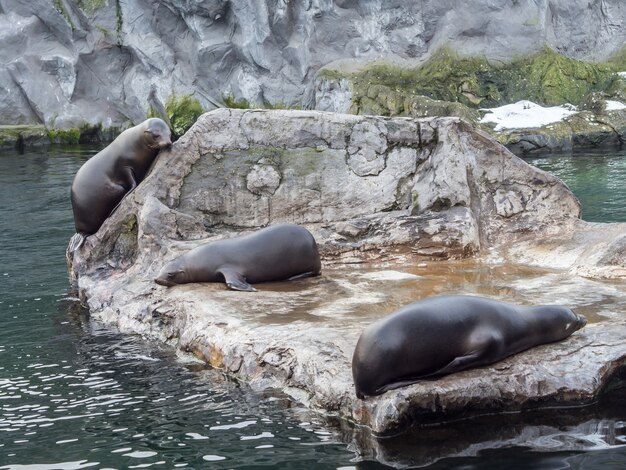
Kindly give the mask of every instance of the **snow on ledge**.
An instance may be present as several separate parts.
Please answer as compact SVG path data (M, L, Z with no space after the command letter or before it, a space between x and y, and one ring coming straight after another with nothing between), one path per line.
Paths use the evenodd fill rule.
M516 129L535 128L563 120L565 118L578 112L576 107L570 104L566 104L561 106L547 107L543 107L530 101L523 100L513 104L505 105L501 107L481 110L487 112L484 117L479 121L482 123L496 123L495 131L500 131L506 129ZM606 100L606 110L610 111L626 109L626 104L618 101Z
M609 111L617 110L626 109L626 104L622 103L622 102L610 100L606 100L606 110Z
M530 101L524 100L515 103L496 108L486 109L481 109L488 112L481 120L481 123L491 122L496 124L495 131L507 129L517 129L541 127L545 125L559 121L577 112L576 107L568 104L562 106L544 107Z

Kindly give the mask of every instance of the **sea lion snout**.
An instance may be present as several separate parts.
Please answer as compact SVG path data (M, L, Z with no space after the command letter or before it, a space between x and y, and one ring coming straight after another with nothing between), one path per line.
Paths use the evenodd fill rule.
M171 147L172 143L170 136L162 136L162 138L158 140L158 145L160 149L166 149Z
M584 316L576 313L576 311L572 309L569 309L570 314L573 315L574 319L575 319L573 323L568 323L569 327L573 326L572 332L575 331L579 330L586 326L588 322L587 318Z
M175 283L171 282L166 279L159 277L158 277L154 279L154 282L160 285L167 287L171 287L175 285Z
M150 139L154 142L148 143L149 148L161 150L170 148L172 145L171 137L168 133L167 135L153 134L148 130L145 133L150 135Z
M186 278L186 273L183 268L182 270L180 265L174 262L170 262L164 266L157 275L153 282L166 287L172 287L185 282Z

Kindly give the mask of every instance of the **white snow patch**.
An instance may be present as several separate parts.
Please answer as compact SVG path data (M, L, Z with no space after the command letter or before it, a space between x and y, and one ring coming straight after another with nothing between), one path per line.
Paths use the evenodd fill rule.
M606 100L606 110L609 111L617 110L626 109L626 104L622 103L622 102L610 100Z
M505 129L516 129L540 127L545 125L563 120L564 118L576 113L576 109L573 105L567 104L562 106L544 107L530 101L525 100L512 104L506 105L501 107L488 109L482 109L489 112L482 118L480 122L485 123L490 122L496 124L495 130L498 131Z

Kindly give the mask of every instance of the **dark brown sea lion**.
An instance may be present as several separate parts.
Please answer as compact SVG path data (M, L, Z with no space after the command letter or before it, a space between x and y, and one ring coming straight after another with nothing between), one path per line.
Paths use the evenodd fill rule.
M249 283L255 283L300 278L320 275L321 263L315 239L308 230L300 226L291 224L282 224L265 228L251 234L230 239L214 241L195 248L170 262L163 267L155 280L158 284L169 287L179 284L195 282L225 282L230 289L245 291L256 291Z
M96 233L103 223L117 207L126 194L132 191L144 178L160 150L171 146L171 131L163 119L151 118L138 125L124 131L110 144L83 164L75 175L71 189L71 197L76 233L70 242L69 253L80 247L86 236Z
M352 360L352 370L357 397L363 399L365 395L378 395L390 390L414 383L423 378L439 376L492 363L535 346L565 339L586 324L586 319L563 306L548 306L522 307L485 298L470 296L442 296L422 300L412 303L367 327L358 340Z

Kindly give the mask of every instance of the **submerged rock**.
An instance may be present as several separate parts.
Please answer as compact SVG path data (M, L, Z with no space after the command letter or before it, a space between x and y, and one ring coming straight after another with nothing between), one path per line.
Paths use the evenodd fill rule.
M587 224L579 220L579 202L558 179L523 162L485 134L457 118L422 119L369 117L318 112L239 110L222 109L203 115L189 132L158 158L150 175L121 204L119 208L69 261L81 298L96 318L116 325L123 331L152 337L204 358L209 364L241 378L257 389L277 387L311 408L334 411L377 432L386 432L423 419L438 420L447 416L491 410L514 409L540 404L591 400L626 356L621 323L606 333L600 324L592 325L565 342L537 348L494 365L399 389L364 401L356 400L349 362L362 327L406 302L447 289L424 292L412 288L396 298L388 291L392 283L405 282L428 285L428 278L376 276L359 277L359 270L372 264L406 269L422 260L478 256L493 260L508 247L512 257L525 255L515 248L568 238L595 252L588 240L603 244L597 234L624 233L622 225ZM260 286L256 294L228 291L223 284L192 284L168 288L158 286L152 279L165 263L205 241L224 238L280 222L304 224L315 236L323 258L322 277ZM618 237L600 256L589 257L589 274L598 275L624 266L624 245ZM578 269L585 263L578 256Z

